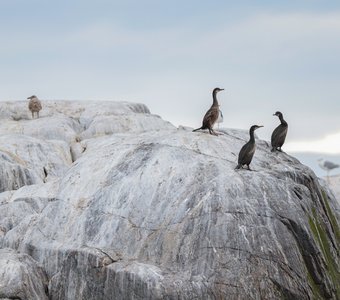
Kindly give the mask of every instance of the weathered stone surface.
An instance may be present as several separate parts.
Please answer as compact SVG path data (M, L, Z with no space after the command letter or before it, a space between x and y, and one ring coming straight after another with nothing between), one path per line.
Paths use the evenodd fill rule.
M30 256L26 254L20 254L11 249L0 249L0 299L14 299L41 300L48 299L47 290L47 278L44 272Z
M324 181L324 185L329 185L329 186L334 194L335 197L338 203L340 203L340 175L336 175L325 178L324 177L323 183Z
M63 136L46 133L40 136L40 143L69 146L69 155L62 166L68 167L54 173L50 180L45 180L38 171L53 159L35 156L28 169L34 171L22 185L36 184L0 193L0 247L9 247L28 254L42 265L49 279L49 299L306 299L323 298L335 299L340 296L339 277L339 226L336 216L339 204L328 190L321 186L313 172L285 153L272 153L268 144L259 140L252 166L255 171L235 170L238 151L248 138L248 132L237 130L223 130L223 134L217 137L204 133L192 133L190 129L182 127L178 129L156 116L151 115L145 106L138 104L65 102L53 112L51 103L45 112L41 112L42 120L72 118L72 124ZM8 119L17 119L21 122L35 122L24 119L25 113L7 103L0 111L3 125L8 136ZM16 152L10 146L6 152ZM18 111L16 117L10 114ZM31 131L31 136L39 137Z
M15 190L23 186L41 183L60 177L66 172L72 163L72 160L69 146L66 142L54 140L43 140L20 134L9 134L0 136L0 176L1 180L0 187L0 192L11 190Z

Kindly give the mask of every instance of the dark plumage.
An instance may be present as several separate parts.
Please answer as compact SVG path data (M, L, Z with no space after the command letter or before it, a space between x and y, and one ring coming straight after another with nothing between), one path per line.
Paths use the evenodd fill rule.
M212 93L213 99L213 103L209 110L206 113L203 119L202 126L199 128L192 130L195 131L202 129L208 129L210 134L217 135L213 130L213 126L219 117L220 113L219 106L217 99L217 93L223 90L225 90L220 88L215 88Z
M281 124L277 127L275 129L272 134L271 139L272 152L276 151L282 151L281 147L284 144L288 129L288 125L286 121L283 119L283 115L281 112L277 111L274 115L274 116L278 116L281 122Z
M252 160L253 156L255 152L256 146L255 142L254 131L259 128L263 127L264 126L252 125L249 131L250 137L249 141L242 147L239 153L238 160L238 164L235 169L239 169L243 167L243 166L247 164L248 170L251 170L249 166Z
M42 106L40 100L36 97L38 96L33 95L29 97L26 99L30 99L28 106L32 114L32 118L34 118L34 113L37 113L37 118L39 118L39 112L42 108Z

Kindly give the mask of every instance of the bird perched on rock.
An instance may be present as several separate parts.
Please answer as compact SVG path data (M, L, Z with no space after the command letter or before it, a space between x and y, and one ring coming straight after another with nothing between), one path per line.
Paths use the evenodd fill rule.
M42 108L41 101L36 97L38 96L33 95L29 97L28 98L26 98L30 100L28 106L28 107L32 114L32 119L34 119L34 113L37 113L37 118L39 118L39 112Z
M253 156L255 152L256 146L255 142L254 131L259 128L263 127L264 126L254 125L252 126L251 126L249 131L250 137L249 141L242 147L239 153L238 160L238 164L235 169L239 169L243 167L243 166L247 164L248 170L251 170L249 166L252 160Z
M334 169L340 167L339 165L329 161L322 159L318 159L319 165L323 170L327 171L327 177L329 176L329 172Z
M288 125L286 121L284 120L283 115L281 112L277 111L274 115L273 113L274 116L278 116L281 122L281 124L277 127L274 130L272 134L271 139L272 152L277 151L275 150L282 152L281 146L284 144L288 129Z
M195 131L202 129L208 129L210 134L217 135L213 129L213 127L215 123L218 119L220 115L219 105L217 99L217 93L224 90L224 89L219 88L215 88L212 93L213 99L213 103L209 110L206 113L203 119L202 126L199 128L192 130Z

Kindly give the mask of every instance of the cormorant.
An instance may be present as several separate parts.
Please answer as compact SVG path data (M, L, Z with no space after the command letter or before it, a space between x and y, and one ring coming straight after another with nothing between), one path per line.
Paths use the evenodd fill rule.
M28 106L30 111L31 111L32 115L32 119L34 119L34 114L36 111L37 115L37 118L39 118L39 112L42 108L42 106L40 100L36 97L38 96L33 95L29 97L26 99L30 99Z
M206 113L203 119L202 126L199 128L193 130L193 132L202 129L208 129L210 134L217 135L213 130L213 126L219 117L220 113L219 106L217 99L217 93L224 90L224 89L219 88L215 88L212 93L213 99L213 103L209 110Z
M254 125L252 126L251 126L249 131L250 137L249 141L242 147L239 153L238 160L238 164L235 169L239 169L243 167L243 166L247 164L248 170L251 170L249 166L252 160L253 156L255 152L256 146L255 142L254 131L259 128L263 127L264 126Z
M276 150L282 152L281 146L284 144L288 129L288 125L286 121L283 119L283 115L281 112L277 111L274 115L273 113L274 116L278 116L281 122L281 124L277 127L275 129L272 134L271 139L272 152L274 152Z

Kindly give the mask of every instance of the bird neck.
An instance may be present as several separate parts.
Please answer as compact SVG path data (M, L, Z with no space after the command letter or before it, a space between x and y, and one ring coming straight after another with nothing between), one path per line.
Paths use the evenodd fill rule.
M213 106L218 106L219 105L217 99L217 92L215 91L214 90L212 94L213 98Z
M252 142L255 142L254 130L251 129L249 132L250 136L250 140L248 141Z
M279 118L281 122L282 125L288 125L286 121L284 119L282 115L280 115Z

